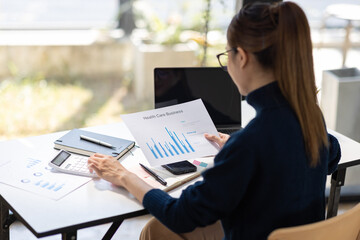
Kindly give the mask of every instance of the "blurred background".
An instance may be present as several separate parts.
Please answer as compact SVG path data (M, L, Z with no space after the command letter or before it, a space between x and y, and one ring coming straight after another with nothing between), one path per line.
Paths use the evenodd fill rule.
M87 0L0 0L0 141L71 129L117 122L121 121L121 114L134 112L153 108L153 67L174 67L219 66L215 55L225 50L227 25L242 4L241 0ZM328 127L340 132L360 142L360 56L360 0L293 0L304 9L311 26L316 83L319 90L318 96ZM142 227L148 221L150 214L131 220L127 220L116 233L117 239L137 239ZM92 239L96 236L103 236L109 225L80 230L78 234L86 239ZM16 239L36 239L27 229L18 223L12 231ZM351 174L347 173L346 182L356 186L355 195L360 196L359 167ZM243 108L243 118L245 124L254 113L248 108ZM55 235L48 239L59 239Z
M226 29L240 3L234 0L178 0L174 1L162 0L30 0L0 0L0 140L4 140L121 121L120 114L128 113L153 108L153 68L171 66L218 66L215 55L225 50L226 42ZM360 0L299 0L295 1L305 10L311 26L314 49L316 77L320 99L322 92L323 70L347 68L360 68L360 21L356 18L360 11L355 12L353 20L331 12L331 4L347 4L360 5ZM349 16L349 8L342 10Z

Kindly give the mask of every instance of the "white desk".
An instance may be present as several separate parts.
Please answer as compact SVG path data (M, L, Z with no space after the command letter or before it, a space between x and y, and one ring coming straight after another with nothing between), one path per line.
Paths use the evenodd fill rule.
M103 239L110 239L123 220L129 218L146 214L147 212L140 203L131 196L126 190L119 188L111 188L102 180L93 180L58 201L51 200L4 184L0 184L1 217L0 222L2 229L0 233L0 239L9 239L9 231L8 227L12 220L9 216L9 209L13 212L15 217L19 220L37 237L42 237L62 233L62 239L76 239L76 233L78 229L89 227L106 223L113 222L113 224ZM66 132L56 133L10 141L0 142L1 162L9 160L16 161L20 161L28 156L31 152L40 152L46 156L53 148L53 142ZM333 204L329 207L328 216L330 211L333 215L337 212L338 197L340 193L340 188L344 182L346 168L360 164L360 144L340 134L331 131L339 140L342 150L342 156L332 189L330 198L333 199ZM132 139L134 139L123 123L118 123L88 128L89 130L109 135ZM181 194L181 188L171 193L175 198Z
M76 231L79 229L111 222L115 222L105 237L107 239L111 238L123 220L129 218L147 214L147 212L139 202L124 189L111 187L106 181L98 180L91 181L58 201L51 200L4 184L0 184L1 216L0 226L11 224L11 219L8 218L9 209L13 212L15 217L19 220L37 237L42 237L62 233L62 239L76 239ZM31 152L40 152L46 156L53 151L53 142L64 134L65 132L56 133L10 141L0 142L1 162L9 160L16 161L20 161L26 158ZM129 139L134 139L123 123L119 123L95 127L87 128L91 131ZM9 239L9 233L8 228L3 228L0 235L0 239ZM180 195L181 190L176 190L171 194L175 196Z

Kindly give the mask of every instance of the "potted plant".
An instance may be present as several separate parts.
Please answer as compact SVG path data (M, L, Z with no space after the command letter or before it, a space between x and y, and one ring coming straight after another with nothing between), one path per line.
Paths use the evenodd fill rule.
M153 69L156 67L186 67L199 66L197 54L198 48L198 44L192 40L201 34L195 31L189 30L184 27L181 15L177 13L172 13L165 19L161 19L149 6L147 1L135 1L133 6L137 28L132 33L131 40L133 45L134 59L134 80L133 85L136 98L139 100L150 103L148 107L153 107L152 103L154 95L153 90Z

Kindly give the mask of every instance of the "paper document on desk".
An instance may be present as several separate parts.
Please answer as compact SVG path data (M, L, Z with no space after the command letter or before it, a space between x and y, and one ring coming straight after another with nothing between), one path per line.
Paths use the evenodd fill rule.
M40 158L33 158L29 157L25 159L18 159L0 167L0 182L5 184L31 192L51 199L58 200L78 188L91 180L91 178L67 174L63 173L53 172L48 165L48 160L40 160Z
M197 171L185 174L177 175L172 174L164 168L160 166L153 167L149 167L144 155L143 154L140 148L134 148L129 155L124 158L122 162L121 162L126 169L132 172L147 183L153 187L161 189L165 191L170 191L179 187L186 183L199 177L202 172L214 166L214 157L199 158L190 160L187 160L197 166ZM138 164L141 163L147 166L153 171L167 182L167 186L164 186L157 181Z
M157 166L181 161L189 159L193 159L217 154L218 150L217 145L205 139L204 133L219 135L202 101L200 99L185 103L148 111L124 115L121 115L122 118L137 142L151 166Z

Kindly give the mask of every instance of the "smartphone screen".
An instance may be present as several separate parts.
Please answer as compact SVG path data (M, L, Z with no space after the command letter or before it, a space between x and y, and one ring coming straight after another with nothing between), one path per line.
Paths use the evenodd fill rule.
M180 162L164 165L161 166L163 167L172 173L176 175L183 174L191 172L195 172L197 169L197 167L191 163L187 161L182 161Z

